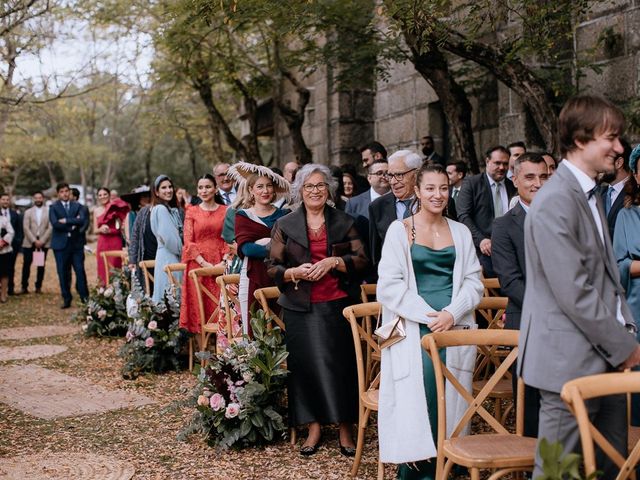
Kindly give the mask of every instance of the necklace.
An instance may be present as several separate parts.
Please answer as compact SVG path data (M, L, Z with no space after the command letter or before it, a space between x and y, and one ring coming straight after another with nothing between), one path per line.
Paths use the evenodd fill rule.
M307 225L309 230L316 232L321 230L323 227L325 223L323 220L317 227L313 227L309 224Z

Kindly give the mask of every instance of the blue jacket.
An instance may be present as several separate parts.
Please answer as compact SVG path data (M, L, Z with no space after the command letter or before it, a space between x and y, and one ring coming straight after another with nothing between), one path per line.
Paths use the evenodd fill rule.
M83 248L86 240L85 236L86 228L88 224L88 210L79 203L72 201L69 202L69 212L67 213L61 201L57 201L51 205L49 212L49 217L53 230L51 241L51 248L54 250L64 250L70 242L73 249ZM62 218L66 219L66 223L59 222Z

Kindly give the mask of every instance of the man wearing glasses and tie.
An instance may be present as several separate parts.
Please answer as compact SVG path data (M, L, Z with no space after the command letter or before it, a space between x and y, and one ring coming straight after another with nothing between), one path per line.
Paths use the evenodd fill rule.
M57 271L63 302L61 308L65 309L70 307L72 299L71 290L71 270L73 267L76 277L76 289L82 301L86 301L88 294L88 290L84 264L84 252L85 236L82 229L88 220L86 216L86 211L80 203L71 200L71 192L68 183L61 183L56 186L58 200L49 208L49 217L53 230L51 241L51 247L54 251Z
M216 203L224 205L231 205L235 200L237 192L233 180L229 177L227 175L230 165L226 163L219 163L214 167L213 171L215 178L218 191L215 198Z
M391 192L381 196L369 205L369 238L372 263L376 266L380 259L381 251L387 229L394 220L401 219L411 215L411 205L415 196L416 172L422 165L422 158L416 153L409 150L400 150L388 157L388 171L386 177L391 187Z

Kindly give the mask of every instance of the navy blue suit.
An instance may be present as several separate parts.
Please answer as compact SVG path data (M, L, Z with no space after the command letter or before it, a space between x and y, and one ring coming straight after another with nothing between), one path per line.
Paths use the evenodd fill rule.
M87 209L77 202L69 201L68 213L61 201L57 201L49 208L49 218L53 228L51 247L54 251L61 292L65 305L70 304L72 299L71 292L71 267L74 271L76 276L76 289L83 302L88 296L88 290L86 276L84 268L84 256L85 234L88 221ZM66 219L66 223L61 223L60 219Z

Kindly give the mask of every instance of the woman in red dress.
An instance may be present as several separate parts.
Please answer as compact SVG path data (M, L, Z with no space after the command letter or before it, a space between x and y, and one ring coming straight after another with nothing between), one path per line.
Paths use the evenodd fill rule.
M216 190L215 178L209 174L205 174L198 181L197 187L198 195L202 202L198 205L190 207L186 211L184 223L184 246L181 261L187 265L183 279L180 318L180 327L192 333L200 333L199 307L195 287L188 273L193 269L204 267L212 267L222 262L224 255L228 252L228 248L221 235L227 207L216 203L214 197ZM219 296L219 289L213 277L204 277L201 282L215 297ZM214 303L205 294L204 299L205 312L210 314L215 308Z
M97 262L98 281L100 285L106 285L108 273L105 268L101 253L105 251L122 250L123 246L122 230L124 227L124 221L130 209L129 204L118 198L110 200L110 189L103 187L98 190L97 196L99 204L94 211L94 230L98 236L96 252ZM120 258L109 258L109 268L121 268L122 264Z

